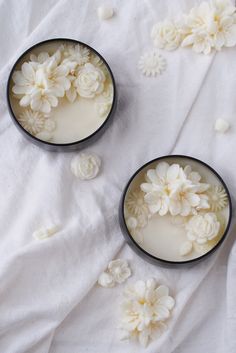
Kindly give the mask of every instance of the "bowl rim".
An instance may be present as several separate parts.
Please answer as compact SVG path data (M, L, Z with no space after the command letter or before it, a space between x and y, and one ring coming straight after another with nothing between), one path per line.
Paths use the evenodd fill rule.
M221 176L209 165L201 160L191 156L179 154L174 154L172 155L167 155L155 158L149 161L140 167L131 177L125 187L121 197L119 214L120 212L120 224L123 231L123 234L128 241L128 242L137 252L140 256L153 263L153 262L165 265L175 266L193 264L202 260L209 256L219 248L225 239L228 233L231 224L232 216L232 202L230 194L227 186ZM151 164L158 161L163 160L174 159L172 158L188 159L199 163L210 170L219 180L222 184L225 189L228 198L229 214L227 225L224 232L222 236L215 246L208 251L204 254L198 257L191 259L183 261L177 261L167 260L163 259L151 254L142 248L134 239L130 233L126 224L124 213L124 204L126 195L130 185L137 175L145 168Z
M60 148L72 146L78 146L91 139L100 132L103 128L108 122L112 116L115 108L117 91L114 76L108 63L98 51L89 45L83 42L76 39L70 38L65 38L55 37L57 38L52 38L38 42L24 51L18 58L13 65L9 74L7 82L6 92L7 104L10 115L14 122L21 131L24 134L28 137L34 140L36 143L45 145L46 146L58 147ZM92 133L86 137L82 139L76 141L65 143L55 143L48 141L44 141L31 134L25 129L23 127L19 122L13 110L11 103L10 94L11 96L10 87L11 83L13 74L17 66L23 58L33 50L45 44L49 44L54 42L67 42L81 45L86 47L97 55L104 63L107 68L110 75L113 87L113 99L112 103L111 108L106 118L102 124Z

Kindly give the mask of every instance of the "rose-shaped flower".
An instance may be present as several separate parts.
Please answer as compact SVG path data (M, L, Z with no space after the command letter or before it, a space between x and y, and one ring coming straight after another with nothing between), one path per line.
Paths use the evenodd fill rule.
M101 161L99 157L94 154L90 154L82 153L73 158L71 162L71 170L74 175L82 180L87 180L95 178L99 172L100 167L101 165Z
M182 35L181 31L177 25L177 24L169 20L165 20L165 21L155 24L152 29L151 33L151 37L153 41L155 46L159 48L169 50L173 50L177 48L180 44L182 40Z
M98 284L103 287L109 288L114 287L115 283L114 279L111 274L107 273L108 272L105 272L101 273L98 279Z
M108 270L110 275L111 275L116 283L120 283L124 282L127 278L131 276L131 271L126 260L118 259L111 261L108 266Z
M146 346L149 340L158 337L166 326L165 325L164 321L170 317L170 313L175 304L174 299L170 296L168 287L162 285L158 286L153 278L146 281L137 281L134 285L127 288L124 293L125 300L122 306L123 314L120 327L125 333L124 338L137 338L142 346Z
M193 241L199 244L203 244L206 243L216 237L219 233L220 228L220 224L215 214L213 213L208 213L204 214L201 214L193 216L186 225L187 236L190 241Z
M103 72L100 68L96 67L90 63L86 63L78 72L78 76L76 80L75 81L75 85L77 88L78 94L82 97L88 98L92 98L101 93L103 93L102 92L104 88L105 76Z

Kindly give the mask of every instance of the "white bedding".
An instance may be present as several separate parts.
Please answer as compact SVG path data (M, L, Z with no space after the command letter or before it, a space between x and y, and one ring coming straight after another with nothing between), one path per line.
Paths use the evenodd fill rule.
M111 289L104 289L96 285L97 277L105 268L108 262L116 257L128 259L134 274L129 281L154 277L161 283L167 284L177 301L168 329L159 340L153 342L145 349L146 353L234 353L236 349L236 253L234 218L230 234L220 251L204 262L190 269L166 269L148 264L136 255L125 243L118 224L118 205L122 190L129 178L136 169L150 159L167 154L187 154L204 160L219 172L227 184L234 200L236 196L235 134L236 92L236 71L235 48L226 49L219 53L207 56L194 54L189 48L162 54L167 58L168 68L160 77L153 79L142 77L137 68L137 62L141 54L152 46L149 33L154 22L182 11L187 11L197 2L193 0L128 0L106 1L114 6L117 14L112 20L100 22L95 11L102 1L82 0L0 0L0 211L0 353L102 353L145 352L138 344L120 341L118 327L122 294L125 284ZM78 181L70 171L70 161L74 153L49 153L26 141L16 129L7 112L5 95L6 81L11 66L22 51L38 41L53 37L69 37L84 41L99 51L108 61L116 79L118 91L118 107L113 123L98 142L86 150L99 154L104 162L100 176L88 182ZM32 238L33 230L52 221L61 224L61 231L50 239L38 242ZM232 126L227 134L216 134L213 129L214 121L220 117L228 119Z

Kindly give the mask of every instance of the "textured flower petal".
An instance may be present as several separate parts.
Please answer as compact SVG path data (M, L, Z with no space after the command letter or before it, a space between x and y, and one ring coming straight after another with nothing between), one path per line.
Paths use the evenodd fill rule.
M168 287L164 285L160 285L156 290L156 295L157 293L158 298L160 298L164 296L168 296L169 295L169 291Z
M170 296L166 295L168 296L162 296L158 301L158 303L165 306L166 307L170 310L172 310L175 304L175 300Z
M29 81L34 81L35 77L35 72L31 64L25 62L25 64L24 62L21 68L23 76Z
M168 168L167 173L167 178L168 182L172 182L173 181L178 177L179 173L180 166L177 164L173 164Z
M150 181L154 183L158 183L158 179L156 171L153 169L149 169L147 172L147 177L149 180Z
M156 168L156 173L161 179L166 178L168 167L169 169L169 164L165 162L162 162L158 163L158 164Z
M21 106L25 107L29 105L31 100L31 97L27 95L25 95L25 96L21 98L20 102L19 102Z
M144 192L148 193L153 191L153 186L151 184L147 183L142 183L140 186L141 190Z
M163 321L169 318L170 314L169 310L163 305L158 304L155 306L155 310L157 314L157 321Z

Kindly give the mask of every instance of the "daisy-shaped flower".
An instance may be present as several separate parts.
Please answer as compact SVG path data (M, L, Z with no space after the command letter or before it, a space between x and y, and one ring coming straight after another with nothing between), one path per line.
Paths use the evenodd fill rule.
M33 135L35 135L43 130L44 126L45 120L44 116L39 112L35 112L29 109L25 109L19 116L18 122L21 124L23 128Z
M139 61L138 66L142 73L147 76L155 76L161 74L166 68L166 61L164 57L155 50L153 50L142 55Z
M147 215L149 214L149 210L147 205L144 199L145 194L140 190L136 189L138 190L130 191L128 194L125 200L125 206L127 210L132 216L137 217L143 215Z
M77 45L66 45L63 53L65 60L64 58L64 62L69 62L67 61L74 62L78 65L82 65L88 62L89 61L90 51L88 48L83 46L79 44L75 44Z
M122 318L120 326L124 333L123 339L134 338L138 339L141 345L146 346L150 340L158 337L166 327L165 322L170 316L171 311L175 304L174 299L170 296L168 287L163 285L157 286L155 279L150 279L146 281L137 281L136 283L125 290L124 295L125 299L122 306Z
M215 212L221 211L223 209L227 206L228 202L228 197L226 192L223 186L217 185L213 186L211 186L207 193L208 194L210 206L212 211Z

